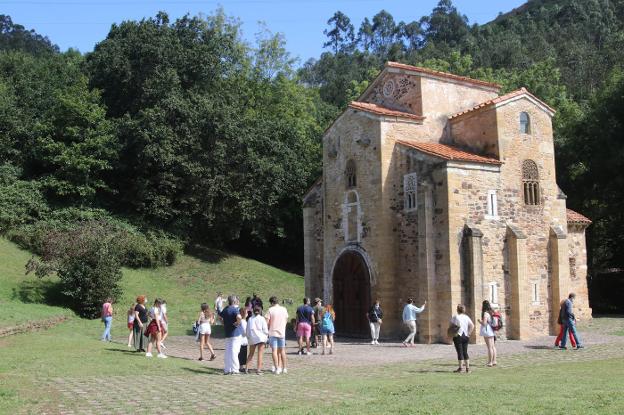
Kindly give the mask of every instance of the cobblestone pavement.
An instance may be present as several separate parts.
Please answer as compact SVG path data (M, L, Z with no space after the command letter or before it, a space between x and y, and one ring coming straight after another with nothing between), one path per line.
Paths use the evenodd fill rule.
M393 378L409 377L417 373L449 371L454 367L456 357L453 346L439 344L422 345L406 348L399 343L386 342L376 346L344 339L338 340L334 355L320 355L320 349L314 349L313 356L298 356L295 341L288 341L288 374L278 376L270 374L271 356L268 350L264 357L266 374L262 376L254 374L234 376L222 376L224 339L212 339L217 357L213 362L198 361L198 345L191 336L168 338L166 352L170 358L190 359L196 363L196 369L181 368L185 372L177 376L167 376L165 380L157 376L148 376L144 386L148 392L138 395L127 377L108 377L104 379L96 377L64 378L51 379L46 386L55 389L63 397L56 413L67 414L127 414L139 412L150 412L162 414L191 414L203 412L216 413L247 406L249 402L241 391L260 391L264 394L270 391L270 405L319 401L330 403L352 397L325 384L324 380L347 370L356 377L373 377L388 373L388 365L402 363L402 371L393 371ZM554 337L545 337L524 341L502 341L497 344L500 369L511 368L529 364L536 365L565 361L587 361L611 358L624 358L624 336L611 336L598 333L585 333L586 350L565 351L553 350ZM485 362L486 349L484 345L470 345L471 360L477 369ZM136 358L146 358L137 353Z

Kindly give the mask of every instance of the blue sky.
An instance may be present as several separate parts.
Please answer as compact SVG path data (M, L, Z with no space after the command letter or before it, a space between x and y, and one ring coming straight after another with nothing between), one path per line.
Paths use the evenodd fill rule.
M83 52L91 51L97 42L105 38L112 23L154 16L160 10L165 10L174 19L187 13L196 14L200 13L209 14L219 6L223 7L227 15L238 17L242 23L244 37L251 41L259 28L258 22L263 21L272 32L283 32L286 38L288 50L303 62L309 58L320 56L325 38L322 31L327 27L326 22L338 9L350 17L356 28L365 17L372 17L383 8L389 11L397 21L412 21L430 13L439 0L332 0L224 0L220 1L186 0L0 0L0 14L9 14L14 21L47 36L63 50L73 47ZM471 23L485 23L495 18L499 12L505 12L523 4L527 0L501 0L493 1L471 0L455 0L454 3L463 14L467 15Z

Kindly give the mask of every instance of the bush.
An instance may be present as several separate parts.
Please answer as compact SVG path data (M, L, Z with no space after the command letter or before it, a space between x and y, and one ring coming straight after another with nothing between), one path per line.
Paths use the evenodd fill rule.
M125 232L120 232L119 239L120 246L122 253L122 263L126 266L137 268L142 267L155 267L172 265L175 261L182 250L182 244L178 241L164 234L160 233L149 232L145 234L127 231Z
M86 223L98 222L107 233L116 235L113 239L121 265L134 268L166 266L173 264L182 250L182 242L162 232L150 231L144 233L134 226L122 220L112 217L108 212L98 209L84 209L69 208L49 212L43 219L30 224L18 225L6 232L6 237L21 247L39 255L43 254L45 241L51 233L72 232Z
M43 240L42 247L42 262L32 260L29 264L29 270L34 270L38 276L43 277L55 270L61 282L62 294L67 297L69 306L82 316L89 317L97 317L102 301L108 297L117 298L122 292L119 283L122 277L119 249L119 245L116 240L116 233L112 231L106 222L98 221L89 221L79 224L74 230L56 231L49 231Z

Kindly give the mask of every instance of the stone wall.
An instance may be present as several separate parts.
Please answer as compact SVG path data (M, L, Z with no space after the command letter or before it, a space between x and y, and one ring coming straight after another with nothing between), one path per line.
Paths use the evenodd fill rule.
M322 180L318 180L308 192L304 200L303 209L304 260L305 295L310 298L318 297L323 298L324 294L323 287L323 234L323 185Z
M577 296L574 305L575 311L578 317L582 319L588 319L592 317L592 311L589 305L589 297L587 279L587 255L586 246L585 225L571 224L568 227L568 247L569 251L568 258L570 265L570 280L569 291L576 293Z

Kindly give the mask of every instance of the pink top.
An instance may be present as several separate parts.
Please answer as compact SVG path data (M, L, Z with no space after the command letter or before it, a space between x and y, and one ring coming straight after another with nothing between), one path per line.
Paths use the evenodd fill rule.
M270 307L267 314L268 327L269 331L268 335L271 337L285 338L286 332L286 325L289 317L286 308L278 304Z
M112 316L113 312L112 304L108 302L107 302L103 304L102 311L102 317L105 317Z

